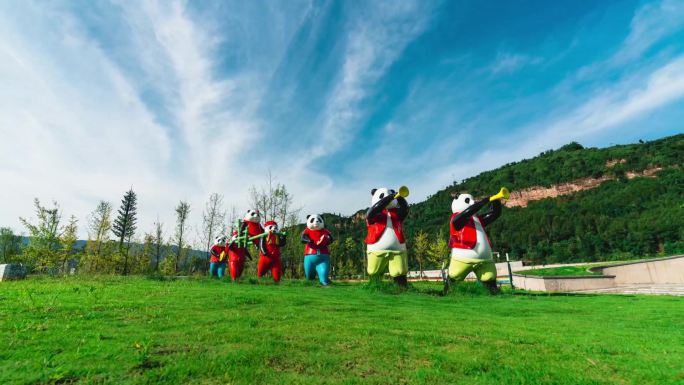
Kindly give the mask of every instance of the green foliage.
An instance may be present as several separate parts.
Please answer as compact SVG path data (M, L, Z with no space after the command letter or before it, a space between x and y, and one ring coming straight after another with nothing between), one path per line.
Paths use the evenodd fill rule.
M29 244L24 250L22 260L27 265L30 270L45 272L50 271L56 267L60 259L59 258L61 227L60 228L61 214L57 202L53 202L53 207L49 208L41 205L40 200L34 199L35 212L37 223L31 223L27 219L19 218L29 232Z
M491 297L477 282L455 285L448 296L440 297L441 283L419 283L400 295L367 289L362 285L336 284L326 290L306 283L285 281L281 284L238 284L208 279L155 278L129 277L38 279L2 283L0 317L0 355L0 384L76 383L81 384L413 384L640 384L647 385L682 384L684 355L684 309L682 298L659 296L543 295L505 294Z
M14 262L16 258L20 255L21 251L22 237L18 235L15 235L11 228L1 227L0 230L0 263L10 263Z

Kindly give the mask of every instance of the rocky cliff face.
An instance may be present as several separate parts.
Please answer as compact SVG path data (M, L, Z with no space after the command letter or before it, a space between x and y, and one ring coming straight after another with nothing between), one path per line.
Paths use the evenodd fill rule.
M585 178L566 183L545 187L537 186L511 192L510 197L504 204L508 207L526 207L529 201L533 201L567 195L594 188L607 181L616 179L616 177L611 175L605 175L598 178ZM639 172L632 171L624 173L626 178L631 179L638 177L655 177L657 173L663 169L662 167L652 167ZM621 162L617 161L610 166Z

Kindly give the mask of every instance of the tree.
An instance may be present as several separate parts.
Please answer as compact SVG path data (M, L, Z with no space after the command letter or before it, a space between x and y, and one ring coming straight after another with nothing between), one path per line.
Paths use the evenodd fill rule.
M0 230L0 263L7 263L12 262L13 258L21 253L21 245L22 237L14 234L11 228L6 227L2 227Z
M422 278L423 276L423 267L426 260L430 258L429 251L430 253L430 242L427 233L421 230L417 234L414 239L413 244L413 248L415 257L418 262L419 268L419 277Z
M77 233L78 229L77 224L78 221L75 216L72 215L69 220L66 226L64 227L62 235L60 236L61 250L61 257L62 259L61 264L62 270L65 274L67 269L67 264L69 260L74 254L74 248L78 239L78 235Z
M187 220L190 210L190 204L184 201L180 201L178 205L175 209L176 213L176 229L174 238L174 242L177 247L177 251L175 257L175 269L177 273L180 269L180 264L182 255L185 251L185 237Z
M29 244L25 251L25 255L29 258L31 264L40 269L52 268L56 265L58 258L58 252L60 248L60 227L61 215L58 204L55 201L52 208L48 208L41 205L39 200L35 197L34 201L35 211L38 223L34 224L23 218L19 218L29 232Z
M118 240L119 252L124 255L124 260L123 275L128 274L128 249L124 254L123 247L125 241L130 241L136 229L137 213L137 197L135 192L131 189L125 193L118 211L118 215L113 224L112 231Z
M226 215L226 211L223 205L223 195L216 193L211 194L203 212L202 223L202 230L200 236L203 246L206 246L206 264L205 268L208 268L208 263L210 256L210 249L213 243L214 237L220 234L225 233L226 229L225 221Z
M159 271L159 265L163 255L164 243L163 225L158 219L155 223L155 228L153 236L154 240L153 239L154 257L154 271L157 272Z
M449 246L443 231L440 230L435 241L430 245L429 251L427 254L430 258L429 262L439 266L441 262L447 260L450 254L449 251Z
M94 211L88 216L88 233L89 239L86 248L88 256L93 258L94 262L91 268L97 272L103 249L109 240L108 234L112 227L111 218L112 207L110 203L105 201L100 201Z

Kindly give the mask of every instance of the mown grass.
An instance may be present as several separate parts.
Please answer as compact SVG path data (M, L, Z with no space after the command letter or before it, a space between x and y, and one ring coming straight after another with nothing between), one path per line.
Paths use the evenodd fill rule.
M588 276L601 275L601 272L596 272L588 271L589 268L597 265L582 265L578 266L566 266L550 268L543 268L527 270L519 272L518 274L526 275L539 276Z
M684 298L653 296L537 295L510 292L491 297L476 283L458 284L447 297L440 297L441 283L417 283L405 292L389 284L366 285L337 283L329 289L296 281L277 285L246 281L241 284L205 279L166 280L110 277L106 278L33 279L0 283L0 384L82 383L295 384L680 384L684 382Z

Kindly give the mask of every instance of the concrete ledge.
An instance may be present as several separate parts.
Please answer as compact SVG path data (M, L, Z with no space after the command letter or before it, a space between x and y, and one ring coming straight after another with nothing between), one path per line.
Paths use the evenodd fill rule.
M574 291L593 290L611 288L615 286L615 276L610 275L594 276L527 276L519 274L513 274L513 283L516 288L532 291L553 292L565 292Z
M595 272L600 272L607 275L612 275L616 276L615 283L619 285L624 284L684 284L684 254L675 256L639 261L630 262L604 266L594 267L588 270Z

